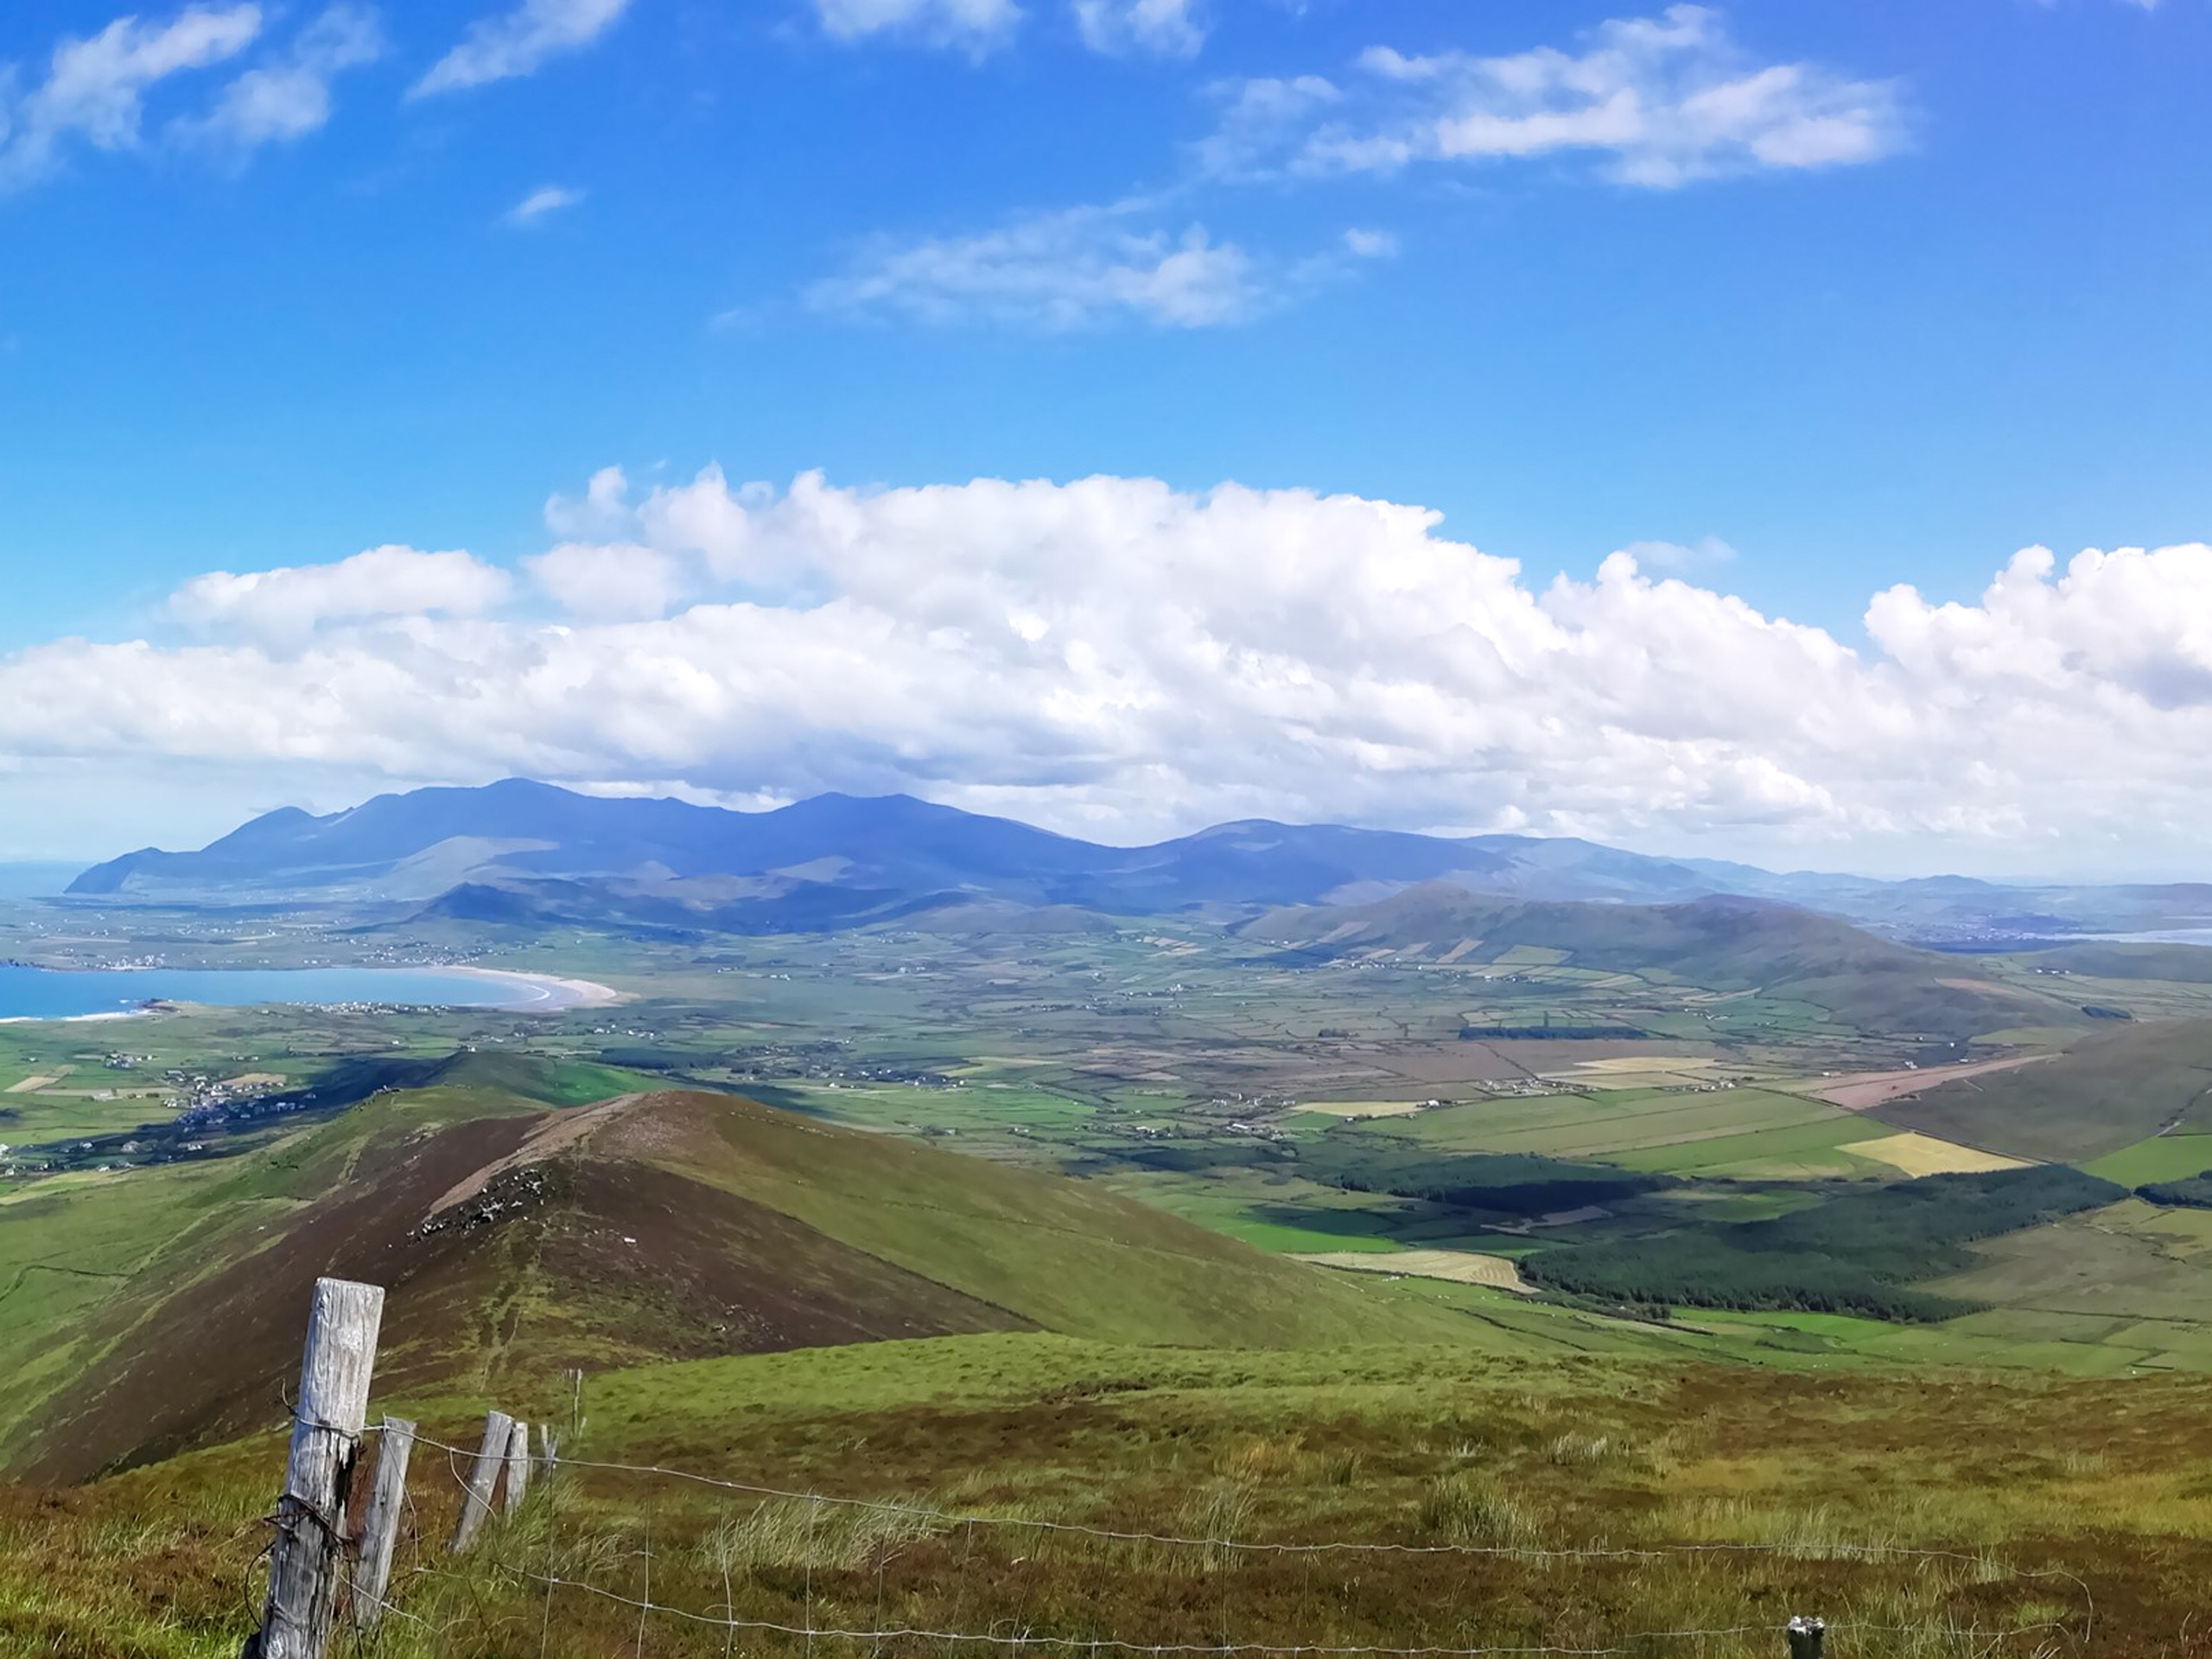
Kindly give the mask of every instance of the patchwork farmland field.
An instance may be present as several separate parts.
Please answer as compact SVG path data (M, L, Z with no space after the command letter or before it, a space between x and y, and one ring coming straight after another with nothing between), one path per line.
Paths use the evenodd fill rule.
M1276 1255L1330 1255L1435 1250L1522 1260L1566 1243L1631 1243L1691 1226L1783 1217L1879 1184L1999 1166L2014 1147L1978 1148L1813 1096L1842 1079L1886 1078L2008 1091L2048 1069L2024 1054L1855 1028L1808 1001L1686 984L1662 972L1598 972L1546 962L1319 961L1232 943L1203 924L1160 918L1136 926L1016 938L885 931L721 941L709 950L594 938L516 948L497 965L592 975L638 999L617 1015L586 1010L528 1022L474 1014L429 1014L404 1023L405 1052L513 1050L573 1063L608 1059L665 1082L743 1092L820 1119L1093 1180ZM145 1021L133 1044L161 1067L311 1080L370 1029L339 1014L260 1010ZM110 1079L90 1034L16 1028L0 1036L1 1084L67 1079L0 1098L0 1139L10 1112L111 1137L93 1157L108 1162L156 1101L76 1096ZM2054 1353L2093 1370L2079 1313L2036 1313L2044 1281L2025 1271L1982 1292L2005 1306L1938 1326L1866 1325L1851 1351L1967 1354L1978 1364ZM1424 1159L1490 1207L1343 1185L1319 1154L1344 1138ZM2138 1135L2096 1173L2169 1174L2200 1137ZM2095 1258L2094 1273L2141 1278L2150 1252L2185 1244L2172 1230ZM1453 1160L1546 1159L1569 1167L1485 1173ZM1630 1028L1637 1037L1482 1036L1481 1032ZM1550 1197L1549 1184L1595 1180L1607 1196ZM1944 1067L1993 1059L2006 1066L1968 1077ZM1461 1283L1452 1295L1503 1302L1506 1294ZM1810 1332L1776 1326L1759 1340L1813 1341ZM2102 1328L2142 1335L2148 1316ZM2109 1363L2135 1363L2145 1350L2126 1345Z
M1741 1088L1707 1091L1634 1090L1498 1099L1449 1106L1367 1128L1369 1133L1412 1139L1441 1151L1536 1154L1554 1158L1593 1158L1636 1168L1686 1172L1778 1157L1800 1162L1803 1154L1871 1138L1865 1121L1837 1109L1764 1089ZM1822 1166L1842 1174L1876 1169L1880 1160L1829 1157Z
M1992 1311L1958 1321L1963 1332L2003 1338L2093 1344L2121 1351L2135 1364L2203 1369L2212 1361L2212 1212L2160 1210L2133 1199L1978 1246L1984 1264L1931 1286L1942 1293L1995 1304Z
M2129 1186L2190 1179L2212 1168L2212 1134L2195 1133L2152 1137L2107 1154L2085 1166L2090 1172Z
M1853 1142L1840 1149L1859 1158L1878 1160L1912 1177L1955 1173L1973 1173L2021 1166L2024 1160L1986 1153L1908 1130L1868 1141Z
M1405 1274L1525 1294L1529 1288L1510 1257L1473 1252L1440 1249L1410 1249L1397 1251L1354 1251L1303 1255L1298 1259L1314 1265L1352 1271Z

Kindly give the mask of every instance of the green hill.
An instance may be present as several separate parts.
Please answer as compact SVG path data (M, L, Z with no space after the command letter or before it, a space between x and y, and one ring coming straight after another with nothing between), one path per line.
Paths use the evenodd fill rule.
M1033 1329L1109 1341L1260 1348L1453 1338L1459 1316L1260 1252L1093 1185L824 1123L731 1096L695 1092L639 1093L564 1110L481 1085L502 1069L473 1056L423 1090L384 1094L320 1127L227 1164L174 1166L43 1192L0 1206L0 1269L34 1294L0 1306L0 1464L66 1479L143 1461L262 1425L297 1356L299 1311L319 1274L368 1280L391 1291L379 1379L396 1390L512 1387L575 1364L598 1371L664 1360L903 1338ZM543 1089L559 1077L508 1078Z
M2085 1161L2171 1130L2212 1133L2212 1020L2132 1023L2094 1033L2051 1060L2013 1071L1950 1083L1875 1109L1887 1122L2015 1156L2058 1161Z
M2212 950L2199 945L2178 944L2093 942L2057 947L2018 958L2028 965L2091 977L2128 980L2142 979L2185 983L2212 983Z
M1758 899L1713 898L1665 906L1523 901L1482 894L1441 882L1414 886L1378 902L1357 906L1302 906L1274 911L1244 926L1247 938L1331 953L1421 950L1431 959L1453 950L1463 963L1493 963L1519 947L1562 951L1572 966L1611 972L1660 971L1688 983L1719 991L1757 990L1823 1007L1842 1022L1866 1030L1961 1037L2023 1023L2031 1004L2040 1022L2081 1023L2073 1013L1999 983L1971 963L1900 945L1823 914Z

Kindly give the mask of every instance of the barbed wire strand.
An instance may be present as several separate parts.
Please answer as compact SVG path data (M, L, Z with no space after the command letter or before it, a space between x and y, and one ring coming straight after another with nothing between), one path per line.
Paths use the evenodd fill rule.
M1478 1556L1519 1560L1656 1560L1683 1555L1740 1554L1789 1554L1811 1560L1893 1559L1945 1560L1986 1566L1990 1552L1853 1541L1831 1543L1723 1541L1618 1548L1592 1546L1551 1548L1451 1542L1423 1544L1338 1540L1310 1542L1265 1541L1122 1530L1084 1523L1028 1517L963 1514L890 1500L853 1497L755 1484L661 1465L644 1465L563 1458L556 1466L668 1478L770 1500L860 1509L936 1522L948 1529L983 1527L1034 1530L1135 1544L1272 1554L1352 1554ZM2072 1576L2059 1570L2009 1568L2006 1575L2021 1577ZM466 1449L421 1439L452 1455L474 1456Z
M1589 1649L1552 1644L1458 1647L1437 1644L1406 1646L1244 1642L1207 1643L1138 1642L1108 1637L1074 1637L930 1630L918 1627L862 1630L786 1624L770 1620L733 1620L670 1605L647 1602L582 1580L518 1573L522 1578L548 1578L556 1585L638 1609L643 1614L659 1613L695 1624L766 1634L853 1642L916 1641L1006 1649L1102 1649L1145 1656L1228 1656L1245 1654L1308 1656L1313 1659L1503 1659L1508 1656L1552 1656L1558 1659L1599 1659L1634 1653L1637 1643L1783 1633L1787 1624L1746 1624L1722 1627L1642 1631L1613 1638L1615 1645ZM1935 1635L1963 1633L1955 1625L1885 1625L1829 1620L1823 1628L1831 1632ZM2050 1621L1981 1632L1999 1640L2065 1629L2063 1623Z
M1637 1632L1613 1638L1617 1645L1590 1649L1560 1645L1406 1646L1222 1641L1215 1643L1137 1642L1115 1637L1066 1637L901 1627L861 1630L824 1627L816 1622L810 1602L803 1625L735 1618L728 1599L720 1617L652 1600L648 1578L643 1599L580 1579L505 1565L494 1570L518 1581L543 1584L546 1590L543 1645L556 1590L568 1588L639 1611L639 1651L645 1624L653 1612L727 1631L730 1646L739 1631L800 1637L810 1645L817 1638L870 1644L878 1651L886 1641L941 1643L948 1653L964 1644L1001 1649L1044 1649L1064 1652L1086 1649L1093 1659L1104 1650L1160 1659L1225 1659L1236 1655L1287 1656L1290 1659L1605 1659L1636 1652L1637 1643L1781 1633L1788 1625L1759 1624ZM1888 1624L1845 1619L1825 1622L1829 1632L1988 1638L1987 1654L2013 1637L2068 1630L2067 1621L2055 1620L1993 1629L1947 1624ZM384 1609L441 1637L466 1622L460 1617L434 1623L379 1598ZM481 1595L472 1574L418 1565L406 1577L448 1580ZM650 1547L634 1552L650 1565Z
M924 1520L964 1531L970 1552L977 1527L1024 1529L1125 1543L1306 1558L1331 1554L1449 1555L1535 1561L1643 1560L1734 1554L1786 1555L1811 1560L1909 1560L1961 1562L1990 1572L1999 1567L1990 1551L1844 1541L1824 1546L1805 1542L1705 1542L1614 1548L1595 1545L1560 1548L1452 1542L1428 1545L1339 1540L1303 1543L1262 1541L1132 1531L1030 1517L962 1515L923 1505L770 1487L664 1466L562 1458L552 1465L675 1480L765 1499L809 1504L809 1537L822 1504ZM1149 1654L1305 1653L1417 1656L1432 1653L1439 1659L1519 1652L1571 1654L1579 1650L1554 1649L1398 1649L1384 1648L1330 1649L1232 1643L1163 1646L1102 1641L1098 1645ZM725 1627L800 1635L849 1635L855 1640L944 1640L949 1650L962 1642L1014 1640L929 1631L812 1632L810 1547L808 1550L806 1629L721 1620ZM2086 1581L2065 1567L2026 1568L2007 1565L1993 1575L2020 1580L2064 1580L2083 1599L2082 1644L2092 1641L2098 1619L2094 1597ZM417 1442L445 1452L447 1467L467 1505L471 1490L460 1459L474 1460L475 1452L417 1433ZM560 1580L597 1594L637 1602L581 1581ZM679 1610L653 1608L689 1618L704 1618ZM1897 1630L1935 1631L1940 1627L1913 1626ZM2022 1626L2024 1630L2065 1626Z

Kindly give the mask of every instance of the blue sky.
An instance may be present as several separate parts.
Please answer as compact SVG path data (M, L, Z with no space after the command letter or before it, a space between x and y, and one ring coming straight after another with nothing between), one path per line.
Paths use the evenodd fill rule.
M67 658L106 697L128 662L147 677L130 709L40 696L0 737L48 829L11 828L0 852L71 851L197 834L271 801L516 769L747 802L826 786L893 786L1132 838L1242 810L1446 827L1571 829L1686 849L1894 865L2170 865L2188 842L2202 782L2167 774L2212 653L2186 629L2139 662L2101 658L2116 607L2063 584L2000 617L1983 593L2018 549L2169 549L2099 580L2168 619L2198 603L2209 528L2212 8L2198 0L1787 0L1704 8L1497 0L556 0L146 8L29 0L1 18L0 503L0 650L46 687L67 640L137 656ZM1618 549L1700 617L1788 619L1884 683L1822 688L1836 710L1974 696L1992 736L2019 698L1964 645L1914 659L1929 629L2028 635L2130 706L2124 762L2085 731L2068 788L2119 791L2109 820L2050 813L2033 742L1970 800L1915 771L1972 765L1971 710L1916 764L1804 721L1777 736L1681 723L1665 709L1731 704L1729 686L1590 687L1569 786L1524 734L1459 730L1489 694L1463 662L1422 683L1452 696L1382 731L1271 704L1250 712L1283 747L1273 785L1147 730L1100 729L1092 686L1074 723L970 742L975 710L918 657L906 690L944 705L927 732L873 707L809 718L805 739L673 745L569 730L473 655L478 722L512 720L516 741L431 748L302 732L176 739L178 698L213 724L247 672L334 652L424 688L391 641L459 629L700 627L739 605L809 616L868 583L815 544L767 571L657 525L707 467L783 489L809 470L899 522L897 491L994 480L1114 478L1417 504L1444 515L1424 536L1520 563L1513 604L1564 575L1595 594ZM276 635L178 597L209 574L327 569L378 547L460 555L512 583L457 607L325 609ZM1060 567L1139 552L1053 508L993 581L995 616L1027 590L1065 639L1102 601ZM931 582L999 531L959 518L904 544L872 617L919 628ZM1205 638L1326 682L1372 663L1338 637L1265 631L1255 613L1207 621ZM535 565L555 543L628 550L662 605L581 603ZM1729 650L1651 615L1613 636L1577 621L1576 660ZM1869 635L1869 600L1910 583L1926 610ZM781 708L758 682L710 688L719 711ZM1216 549L1225 569L1281 557L1274 531ZM1152 664L1124 709L1191 684ZM1128 576L1176 607L1174 563ZM625 490L585 512L587 480L612 466ZM826 509L785 537L837 536ZM1338 789L1346 753L1374 775Z

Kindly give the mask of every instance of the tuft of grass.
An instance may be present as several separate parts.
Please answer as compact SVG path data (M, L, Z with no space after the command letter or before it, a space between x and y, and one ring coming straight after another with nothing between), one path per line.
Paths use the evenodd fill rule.
M892 1553L918 1541L941 1536L951 1528L930 1516L889 1510L773 1499L713 1527L695 1547L700 1561L719 1571L749 1572L769 1567L850 1570L873 1567Z
M1621 1455L1621 1449L1610 1435L1587 1435L1569 1432L1555 1436L1547 1449L1547 1459L1552 1465L1565 1466L1600 1465L1613 1460Z
M1499 1488L1494 1478L1471 1471L1459 1471L1431 1480L1421 1497L1418 1519L1422 1532L1441 1541L1493 1547L1532 1548L1538 1542L1538 1528L1529 1510Z
M1210 1541L1205 1548L1186 1558L1207 1573L1218 1572L1236 1564L1237 1552L1224 1546L1249 1535L1253 1508L1251 1486L1238 1480L1217 1479L1198 1489L1185 1504L1179 1517L1182 1536Z
M1313 1461L1304 1449L1304 1435L1294 1433L1280 1436L1257 1437L1242 1441L1224 1452L1216 1461L1216 1472L1226 1478L1249 1483L1281 1479L1301 1473Z

